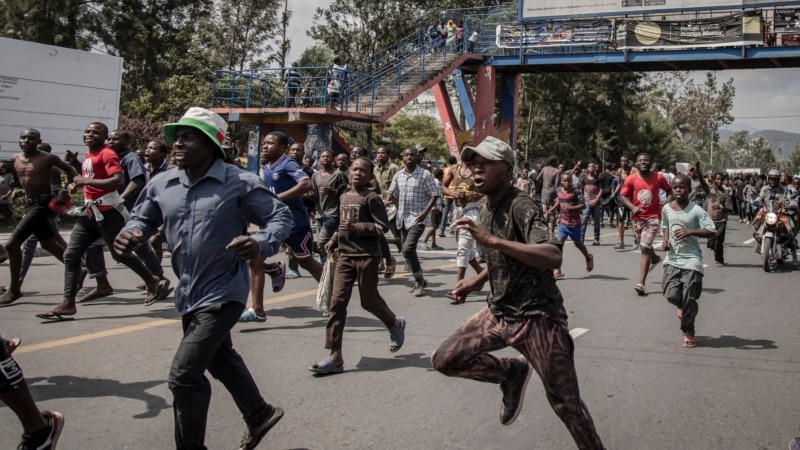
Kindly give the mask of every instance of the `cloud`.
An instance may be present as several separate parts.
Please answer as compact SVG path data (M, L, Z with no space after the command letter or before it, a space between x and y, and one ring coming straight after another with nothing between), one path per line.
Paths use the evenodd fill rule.
M736 91L732 113L736 118L736 122L745 123L759 129L776 129L791 132L798 132L797 119L798 109L796 105L800 105L800 69L756 69L752 70L739 70L721 73L720 79L726 80L733 77Z
M292 12L292 15L287 32L288 37L291 41L291 47L288 59L291 61L300 57L304 50L310 46L314 45L315 41L305 33L314 24L313 20L314 14L317 8L327 8L331 2L330 0L306 0L302 1L296 0L289 1L289 8Z

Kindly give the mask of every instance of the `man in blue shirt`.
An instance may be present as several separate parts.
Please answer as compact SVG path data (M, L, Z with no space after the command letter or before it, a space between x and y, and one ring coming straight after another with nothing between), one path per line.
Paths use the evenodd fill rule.
M211 392L210 383L203 373L207 370L223 384L233 397L243 416L248 428L239 449L253 449L282 416L282 410L265 402L242 358L233 348L230 332L244 309L249 289L247 261L274 255L291 230L291 215L287 207L265 188L256 176L224 162L223 141L227 125L221 117L206 109L193 107L176 123L164 125L166 141L172 142L178 169L155 176L146 187L131 219L117 237L114 248L127 256L137 247L143 244L163 225L166 239L172 250L172 264L179 281L175 294L176 307L181 315L184 334L170 368L169 385L174 397L176 448L204 448L205 427ZM254 235L243 235L242 231L251 222L260 228Z
M287 154L289 139L285 132L273 131L266 135L262 144L262 158L264 162L262 169L263 185L289 207L293 222L290 233L286 242L301 267L308 271L319 282L323 267L312 257L313 236L308 211L301 199L312 187L310 179L297 162ZM251 306L242 315L239 322L266 322L266 317L263 305L263 296L265 281L264 272L270 273L273 278L273 291L278 292L283 288L284 267L282 262L265 264L261 261L251 260Z

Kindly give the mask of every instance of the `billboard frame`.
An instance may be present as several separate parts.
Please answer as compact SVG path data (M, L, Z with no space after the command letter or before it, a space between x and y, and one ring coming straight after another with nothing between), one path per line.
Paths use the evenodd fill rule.
M531 16L523 16L523 12L526 4L535 0L519 0L517 8L517 20L524 22L526 21L545 20L590 18L627 17L633 15L650 15L706 11L734 10L743 11L754 9L783 8L794 6L800 6L800 0L774 1L764 1L762 2L755 0L751 3L745 4L743 0L723 5L687 7L671 7L647 9L624 9L620 6L618 10L599 13L579 13L547 14ZM548 1L546 0L536 0L539 1Z

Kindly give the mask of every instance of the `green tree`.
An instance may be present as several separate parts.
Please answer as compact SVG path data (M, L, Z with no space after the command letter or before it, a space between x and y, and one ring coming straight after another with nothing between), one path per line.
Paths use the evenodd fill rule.
M735 91L732 78L719 86L714 72L707 72L705 82L699 85L690 78L686 72L660 73L646 76L645 83L647 102L674 125L678 157L686 162L698 159L708 162L711 158L712 141L715 147L719 145L719 130L722 126L732 123L734 119L731 113Z
M749 141L746 141L748 134L746 131L739 131L728 141L731 151L731 155L733 160L738 168L759 168L764 174L768 169L777 167L777 162L774 153L774 147L760 135Z
M91 25L99 13L96 2L81 0L5 0L0 3L0 36L51 45L83 50L88 50L96 41L94 35L89 32Z
M787 163L787 170L789 170L791 174L795 174L800 173L800 143L795 145L795 146L792 152L789 156Z
M728 139L728 141L720 145L721 151L730 155L731 163L729 168L742 168L755 167L750 165L752 162L749 150L749 133L743 130L737 132Z
M400 155L404 149L419 144L423 145L428 148L428 153L427 157L430 159L445 159L449 155L443 130L441 124L436 118L426 115L417 114L411 115L401 110L392 120L390 130L395 137L389 146L392 155Z
M519 147L531 157L553 154L566 161L600 161L604 150L608 152L610 161L616 161L622 152L648 151L658 160L667 162L672 159L672 130L659 115L649 111L642 95L641 75L620 73L600 73L596 74L555 74L523 75L521 91L522 102L520 106Z
M306 33L318 42L323 43L352 67L358 70L370 70L373 56L377 55L383 50L388 49L417 31L418 18L425 12L415 1L397 0L374 1L370 0L333 0L328 8L317 8L314 17L314 24Z
M281 11L282 2L278 0L220 0L215 2L213 14L205 19L198 31L204 42L203 48L208 51L212 62L219 64L216 68L226 68L232 70L242 70L246 68L267 67L274 63L283 68L285 56L282 52L283 48L279 39L283 30L284 22L287 26L291 11ZM288 40L284 45L288 49Z

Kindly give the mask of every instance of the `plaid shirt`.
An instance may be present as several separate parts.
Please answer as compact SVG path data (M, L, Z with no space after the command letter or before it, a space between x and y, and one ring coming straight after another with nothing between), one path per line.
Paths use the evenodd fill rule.
M414 225L414 220L427 206L432 197L438 197L440 193L430 172L417 166L413 172L409 173L403 168L395 174L388 191L397 201L397 209L396 224L398 228L409 228ZM429 213L425 219L425 226L431 226L431 218Z

